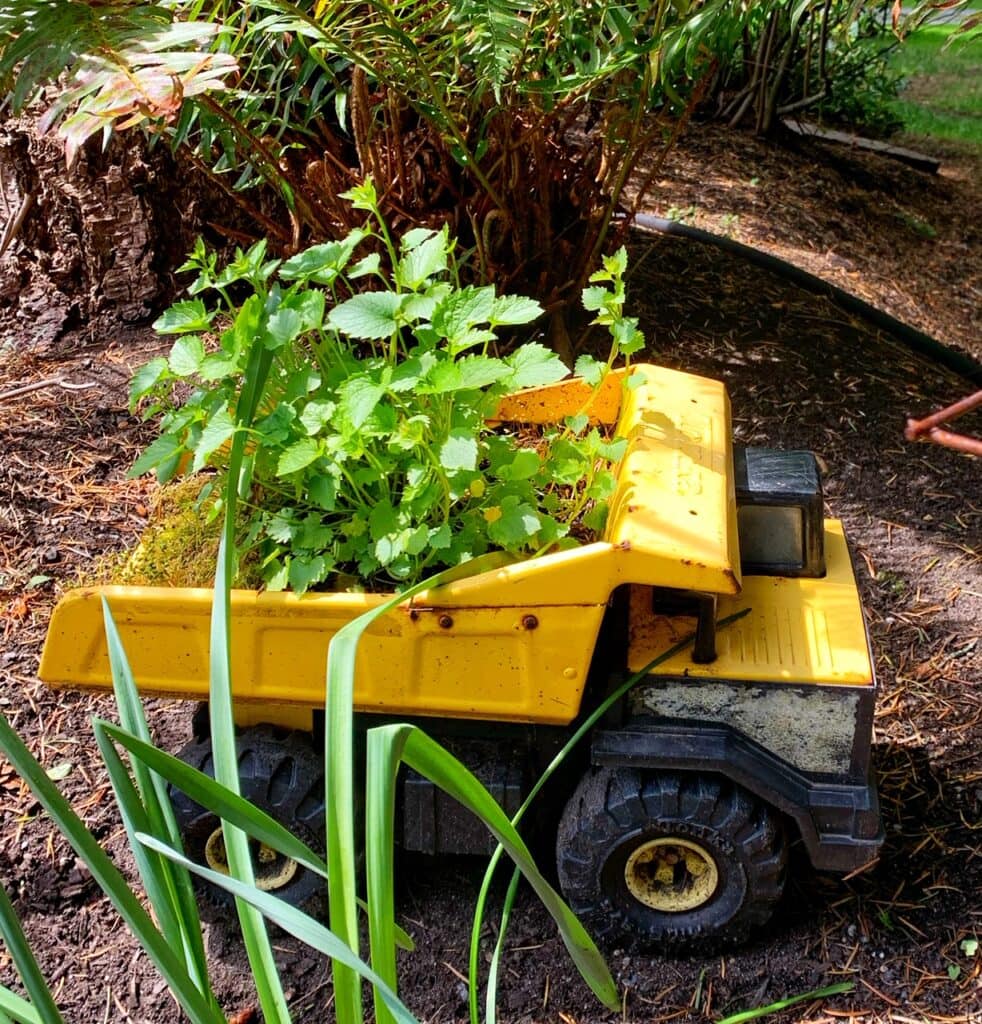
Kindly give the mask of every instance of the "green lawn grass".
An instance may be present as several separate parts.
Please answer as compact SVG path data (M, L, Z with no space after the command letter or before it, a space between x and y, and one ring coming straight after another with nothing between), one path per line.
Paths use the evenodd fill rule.
M903 121L906 130L910 135L929 136L942 141L965 145L982 153L982 34L977 30L954 40L945 50L945 45L957 26L946 24L926 26L914 32L890 56L890 67L903 75L905 80L898 98L891 106ZM975 0L970 6L977 7L980 0Z

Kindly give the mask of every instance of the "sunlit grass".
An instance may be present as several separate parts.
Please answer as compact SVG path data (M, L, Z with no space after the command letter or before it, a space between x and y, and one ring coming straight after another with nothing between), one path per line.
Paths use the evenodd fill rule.
M891 68L904 74L905 81L894 107L910 135L930 137L945 142L967 145L982 155L982 37L977 30L947 44L958 26L951 24L926 26L913 33L890 57Z

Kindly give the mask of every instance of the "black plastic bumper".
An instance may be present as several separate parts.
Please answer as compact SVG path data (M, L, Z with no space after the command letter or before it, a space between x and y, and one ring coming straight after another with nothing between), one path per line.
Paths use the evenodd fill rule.
M725 726L648 722L641 724L630 723L623 728L595 732L592 745L592 760L597 764L710 772L725 776L794 820L815 869L849 873L875 859L884 837L875 785L872 780L829 780L810 777L775 756L741 734Z

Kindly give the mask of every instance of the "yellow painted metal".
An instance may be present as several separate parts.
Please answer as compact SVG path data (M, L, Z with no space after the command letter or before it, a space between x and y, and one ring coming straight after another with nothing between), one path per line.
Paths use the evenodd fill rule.
M401 607L370 626L360 646L354 702L359 710L406 715L426 715L564 724L576 715L605 606L459 607ZM108 587L73 590L57 605L43 653L40 677L51 684L103 690L112 684L102 626L100 596L108 599L142 693L204 699L208 690L208 655L211 591L198 589ZM342 594L293 595L232 591L232 672L234 696L245 714L270 707L308 709L324 706L327 646L332 635L355 616L383 599L379 596Z
M719 879L718 869L712 855L699 844L676 835L654 838L638 846L630 855L624 867L625 884L632 896L641 903L659 912L674 913L690 911L706 903L716 891Z
M641 364L633 370L617 370L607 376L596 391L579 378L572 378L542 387L527 389L505 397L499 405L494 422L507 422L537 424L561 423L568 417L586 413L592 422L612 426L617 422L620 413L623 380L630 372L663 371L648 364Z
M660 563L674 564L678 583L657 583L692 590L703 589L718 593L737 593L740 588L738 545L729 402L723 383L674 371L644 367L645 383L626 393L618 432L628 439L628 450L618 470L617 489L611 501L607 541L656 557ZM709 585L689 581L696 575L710 578ZM639 577L634 581L656 583L657 569L646 580Z
M553 423L582 410L607 423L619 413L618 433L628 438L628 451L620 466L606 535L598 543L504 566L457 582L415 599L370 627L361 647L355 698L358 709L397 714L428 715L564 724L576 715L604 608L617 585L632 583L722 594L735 594L740 588L728 398L719 382L647 365L632 368L630 385L622 388L623 373L615 374L591 402L581 382L571 381L513 396L498 409L501 418ZM104 689L110 683L99 597L108 597L143 692L200 698L207 696L210 590L108 587L70 592L57 607L49 630L39 674L51 684ZM311 708L322 706L327 643L335 631L382 597L341 593L297 595L235 591L232 598L233 678L240 723L263 720L309 728Z
M749 608L750 614L720 632L717 640L718 658L710 664L695 664L689 650L660 665L653 674L715 679L870 686L874 681L861 606L841 522L828 519L825 524L826 577L819 579L794 579L764 576L744 576L740 595L719 598L719 617ZM629 661L630 670L639 671L656 655L692 631L695 620L654 615L651 609L651 593L638 587L632 592Z

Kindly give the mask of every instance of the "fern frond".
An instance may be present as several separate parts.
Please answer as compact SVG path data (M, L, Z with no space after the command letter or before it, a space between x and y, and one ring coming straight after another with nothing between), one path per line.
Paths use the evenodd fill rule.
M0 87L9 88L9 100L15 112L22 110L47 86L61 84L60 92L41 119L43 130L58 124L70 163L80 145L90 136L113 127L127 127L149 120L174 117L187 97L223 87L225 77L237 67L234 57L209 50L220 30L209 22L173 21L173 12L162 6L114 0L102 3L86 3L73 0L18 0L0 6Z
M529 5L511 0L450 0L447 22L465 37L459 52L466 55L467 62L478 81L490 82L496 90L502 86L528 46L530 25Z

